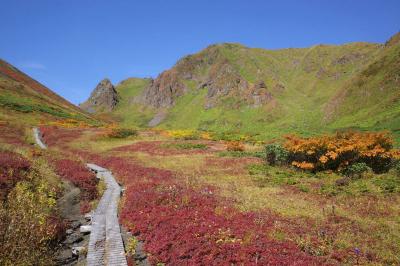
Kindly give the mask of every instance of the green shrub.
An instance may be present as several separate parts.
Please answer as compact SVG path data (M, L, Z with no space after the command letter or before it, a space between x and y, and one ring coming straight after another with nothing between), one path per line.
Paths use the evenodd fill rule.
M352 178L361 178L363 173L367 172L367 171L371 170L371 168L367 166L367 164L363 162L361 163L355 163L346 168L344 172L345 175Z
M198 149L199 150L205 150L209 147L205 144L199 143L174 143L170 144L163 144L162 147L169 148L179 149L188 150Z
M279 144L267 144L265 148L266 156L266 160L268 164L273 165L282 165L287 164L288 156L288 152Z
M126 138L130 136L135 136L139 133L136 130L132 129L120 128L116 128L118 129L112 129L110 133L108 133L108 137L113 138Z
M265 159L265 153L261 151L221 151L223 152L219 152L218 155L220 157L234 157L238 158L245 157L253 157Z
M400 191L400 178L397 176L386 174L387 175L378 176L380 177L376 179L375 178L374 183L379 186L380 190L381 188L383 192L388 193L395 193L395 192L399 193Z
M394 163L394 169L397 175L400 176L400 161L396 161L398 162Z

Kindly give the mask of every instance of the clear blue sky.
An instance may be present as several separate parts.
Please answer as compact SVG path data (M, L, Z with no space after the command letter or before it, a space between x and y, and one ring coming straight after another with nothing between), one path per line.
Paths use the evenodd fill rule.
M384 42L392 35L400 30L400 0L281 0L277 1L257 0L214 0L200 1L182 0L146 1L54 0L0 0L1 15L0 30L0 57L14 65L74 103L83 102L101 78L108 77L115 83L132 76L141 77L155 76L162 71L170 67L181 57L187 54L194 53L213 43L226 42L238 42L250 47L258 47L272 49L292 47L305 47L320 43L335 44L357 41Z

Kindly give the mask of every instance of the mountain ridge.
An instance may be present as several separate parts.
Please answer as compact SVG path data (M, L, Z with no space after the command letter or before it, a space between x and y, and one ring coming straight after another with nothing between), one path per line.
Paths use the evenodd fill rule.
M295 132L302 133L327 131L337 128L353 127L362 129L375 128L376 124L359 121L347 122L343 117L354 114L354 110L361 111L372 106L376 109L378 102L371 100L367 107L360 101L337 100L347 96L346 91L360 91L353 87L372 63L378 64L388 54L392 54L392 65L396 65L400 60L397 51L399 44L399 32L384 44L361 42L354 42L341 45L332 45L320 44L305 48L290 48L270 50L259 48L251 48L235 43L226 43L210 45L197 53L185 56L169 69L162 72L154 79L147 80L142 87L134 85L135 96L130 96L129 105L126 100L123 108L116 107L114 114L123 124L145 126L156 117L158 122L150 125L165 128L188 128L192 129L234 131L252 133L274 132L266 135L276 136L284 132ZM392 108L390 112L397 114L398 98L396 98L398 85L392 82L388 91L395 106L382 109ZM395 72L385 68L381 71L393 76ZM375 87L369 88L371 95L375 95ZM348 105L353 105L353 110L345 111ZM377 121L381 114L371 116ZM129 90L129 85L124 84L125 90ZM137 119L130 117L134 112ZM139 119L138 113L144 114Z

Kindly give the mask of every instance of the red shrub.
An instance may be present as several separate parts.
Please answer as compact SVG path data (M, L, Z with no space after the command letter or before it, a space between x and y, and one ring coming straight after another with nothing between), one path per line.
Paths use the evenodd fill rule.
M81 200L94 200L97 196L97 187L96 189L97 180L94 174L91 172L80 162L68 159L62 159L56 160L54 162L57 174L58 174L64 178L71 181L75 185L81 189Z
M80 213L83 214L90 212L91 208L90 202L86 200L84 202L83 200L80 204Z
M75 129L59 128L55 126L41 126L40 129L43 139L46 145L51 146L55 146L60 145L62 146L67 145L72 141L80 137L83 131L82 129Z
M294 243L287 241L283 242L274 240L267 236L277 217L270 213L259 214L253 213L241 213L232 207L232 203L216 198L212 189L204 188L197 191L182 186L173 179L173 172L161 169L144 167L119 157L100 158L93 158L97 164L113 170L124 182L127 187L123 208L120 216L122 221L130 231L144 241L146 251L152 254L151 259L152 263L163 262L169 265L209 265L213 264L224 265L240 264L279 265L312 265L321 262L301 251Z
M122 222L132 233L145 242L145 251L151 254L150 259L153 264L160 262L170 265L296 265L321 265L323 261L300 250L295 243L287 240L281 241L275 240L268 236L279 217L271 213L243 213L238 211L233 207L233 203L215 196L215 191L211 188L205 187L195 190L180 184L174 177L174 173L170 171L156 168L144 167L130 159L117 157L104 157L80 151L79 155L90 161L113 171L118 178L124 183L126 190L120 218Z
M11 125L7 123L0 123L0 140L4 141L6 143L18 146L23 146L27 145L27 144L24 139L25 132L24 131L23 127L15 125Z
M30 163L20 155L16 153L12 152L4 151L0 151L0 200L4 200L4 199L12 188L14 187L17 182L23 179L26 175L30 168Z

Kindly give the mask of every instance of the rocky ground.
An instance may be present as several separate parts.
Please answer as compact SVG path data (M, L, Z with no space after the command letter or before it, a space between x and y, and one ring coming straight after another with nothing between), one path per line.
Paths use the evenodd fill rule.
M65 193L63 197L59 199L60 213L62 217L67 223L65 235L65 239L60 243L56 255L56 265L85 265L86 257L86 249L89 239L89 233L80 233L80 226L89 224L91 220L80 213L80 203L79 199L80 193L80 189L76 187L67 181L64 181L64 185ZM84 249L80 249L80 252L74 250L80 247L84 247Z

